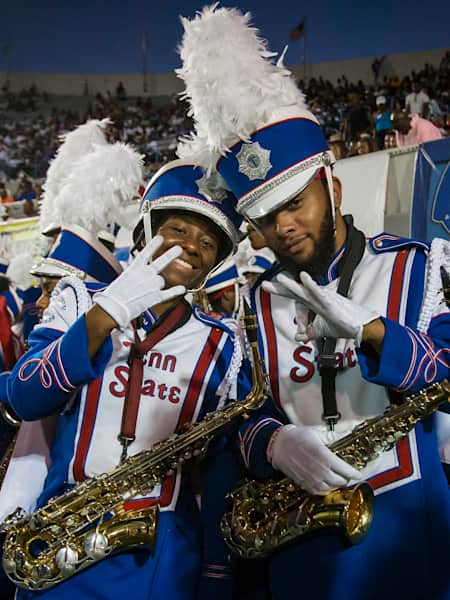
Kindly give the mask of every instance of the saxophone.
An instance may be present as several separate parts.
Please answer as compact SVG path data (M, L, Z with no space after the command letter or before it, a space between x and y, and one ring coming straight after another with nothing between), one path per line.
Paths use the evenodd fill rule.
M287 478L265 482L250 480L231 492L232 510L224 515L220 525L227 544L235 553L244 558L254 558L266 556L288 543L317 530L338 528L350 543L357 544L363 539L371 525L373 508L373 490L366 481L354 487L335 490L324 496L310 494ZM391 449L412 430L416 423L431 414L446 400L450 400L450 382L445 380L440 383L435 383L408 397L401 405L389 407L384 414L362 422L352 432L328 446L338 456L356 468L362 468L384 451Z
M14 451L20 426L21 420L13 413L12 408L8 405L0 403L0 420L4 421L3 425L5 428L5 432L3 435L2 444L4 447L0 462L0 488L3 483L10 462Z
M178 467L193 457L200 457L204 455L212 438L227 425L260 406L266 398L266 378L257 346L257 325L255 316L245 307L243 321L251 349L253 385L249 393L242 402L231 402L224 409L209 413L200 422L187 425L180 431L152 447L126 459L112 470L79 484L62 495L51 499L45 506L26 517L19 508L2 524L6 537L3 550L3 567L9 578L17 585L25 589L38 590L49 588L86 568L118 551L145 544L153 546L156 536L157 506L146 510L124 511L124 503L137 495L146 495L167 476L174 474Z

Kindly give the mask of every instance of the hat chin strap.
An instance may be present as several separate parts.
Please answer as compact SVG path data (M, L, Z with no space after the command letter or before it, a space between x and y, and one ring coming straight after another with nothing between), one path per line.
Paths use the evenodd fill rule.
M333 222L333 228L334 234L336 237L336 225L335 204L334 191L332 171L331 166L324 166L325 172L328 189L332 216Z
M191 289L187 289L187 293L195 293L200 291L204 289L206 282L215 272L215 271L219 269L227 259L230 255L227 255L216 265L207 273L199 287Z
M151 209L150 204L146 205L148 206L147 210L143 213L143 222L145 241L146 245L150 243L153 237L151 223ZM151 257L150 259L149 263L150 261L151 263Z

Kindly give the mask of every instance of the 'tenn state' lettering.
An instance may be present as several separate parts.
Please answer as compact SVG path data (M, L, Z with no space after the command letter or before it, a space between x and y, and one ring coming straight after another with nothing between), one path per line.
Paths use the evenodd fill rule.
M298 366L294 366L290 371L290 376L292 380L299 383L303 383L309 381L314 375L315 371L317 368L317 361L310 356L313 352L313 348L306 345L301 345L294 350L293 355L293 360L304 368L300 369ZM348 348L344 353L340 352L335 352L336 360L336 369L341 370L354 367L357 363L355 356L355 352L353 348Z
M174 372L176 365L176 357L170 354L164 355L162 353L155 351L151 351L145 355L142 360L144 365L165 371ZM125 341L122 342L124 347L130 347L133 342Z
M148 396L153 398L157 398L161 400L167 400L172 403L177 404L181 398L181 389L177 386L170 386L164 383L159 383L152 379L145 379L142 384L141 392L141 396ZM125 365L120 365L115 367L114 372L115 379L109 385L109 390L112 395L119 398L125 397L129 378L129 366Z

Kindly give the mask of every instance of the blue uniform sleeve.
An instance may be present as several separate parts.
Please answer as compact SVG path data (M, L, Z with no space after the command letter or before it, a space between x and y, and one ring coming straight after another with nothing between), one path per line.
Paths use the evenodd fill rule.
M249 414L248 418L242 421L238 434L240 450L244 464L252 476L259 479L263 479L275 476L276 472L268 461L266 454L268 445L271 437L275 430L284 424L284 420L281 414L276 408L271 397L269 397L261 408Z
M377 355L362 345L358 352L359 362L362 374L365 379L373 383L394 388L402 392L408 392L412 393L431 384L436 381L441 381L450 376L450 313L446 312L432 319L427 334L422 333L410 327L406 327L388 319L383 319L386 331L381 356Z
M17 362L8 381L8 399L15 412L24 420L36 420L61 411L79 387L99 377L103 372L112 354L112 342L110 338L105 341L91 362L88 353L88 342L85 318L82 314L65 333L45 327L34 330L29 339L31 349Z

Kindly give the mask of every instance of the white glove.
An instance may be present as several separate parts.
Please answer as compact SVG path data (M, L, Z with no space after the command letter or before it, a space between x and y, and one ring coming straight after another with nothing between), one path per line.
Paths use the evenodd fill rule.
M346 487L351 480L357 480L361 478L360 472L334 454L321 441L315 431L308 427L290 424L282 427L274 433L275 437L271 446L271 463L273 467L281 471L308 492L312 494L319 494L324 495L336 488Z
M147 246L140 252L136 258L117 279L112 282L105 290L94 295L93 301L97 304L115 320L119 328L123 330L133 319L137 317L150 307L184 294L187 290L181 284L164 290L165 279L159 274L165 267L182 253L182 248L175 245L149 264L149 260L162 244L163 240L162 236L155 236Z
M323 337L354 339L358 347L362 340L363 326L378 318L380 314L363 306L357 304L334 291L319 285L305 272L300 272L301 283L298 283L291 278L281 273L275 278L274 282L265 282L261 285L266 291L293 299L301 303L316 314L312 322L306 325L300 323L295 338L298 342Z

